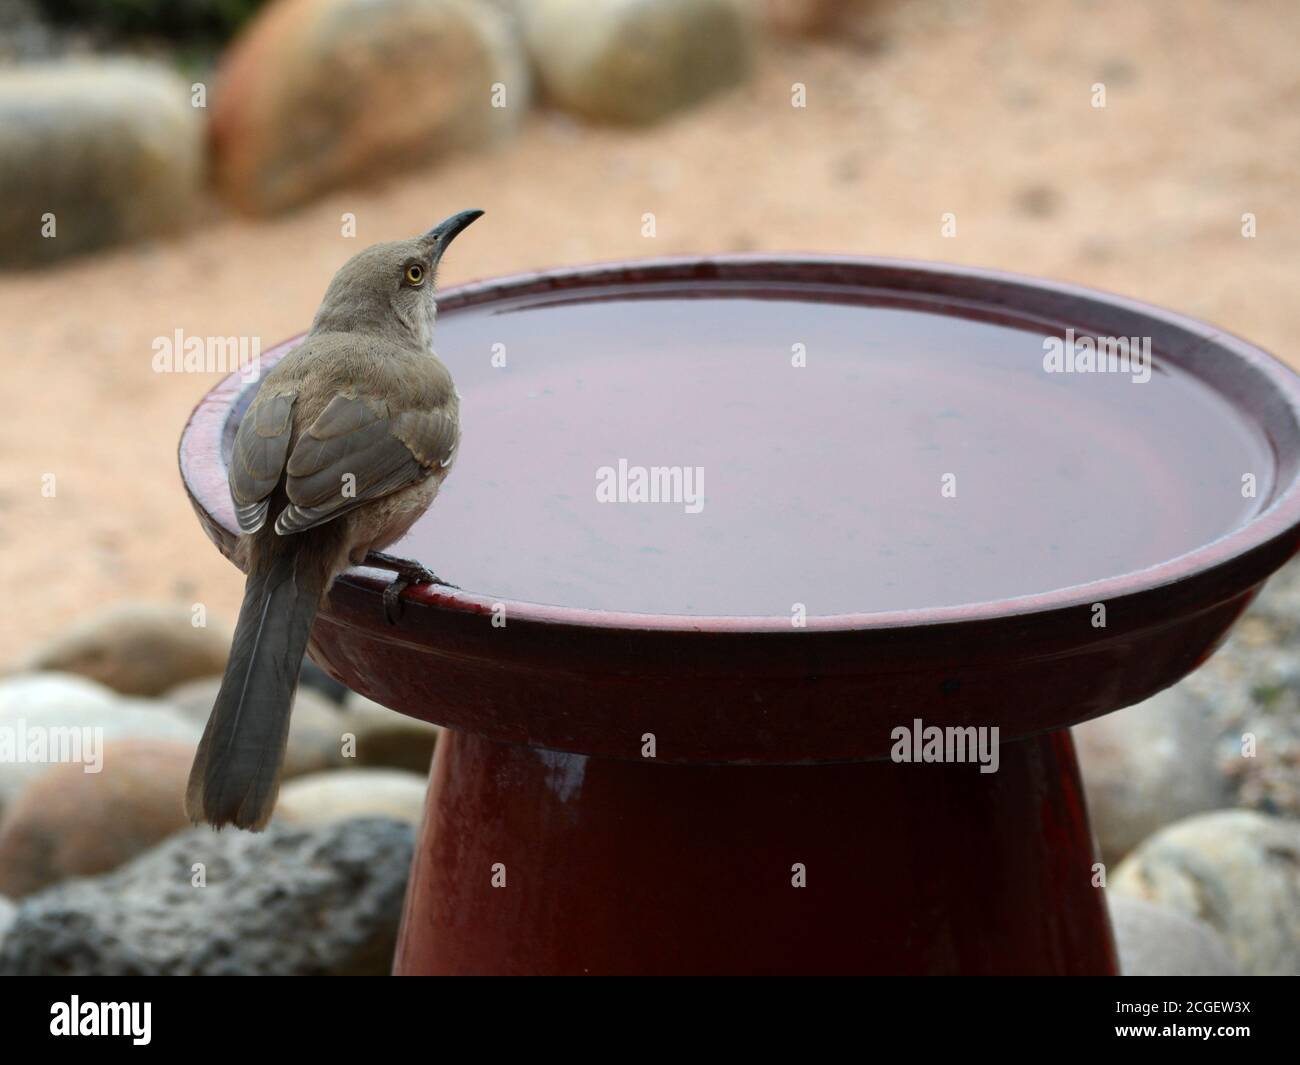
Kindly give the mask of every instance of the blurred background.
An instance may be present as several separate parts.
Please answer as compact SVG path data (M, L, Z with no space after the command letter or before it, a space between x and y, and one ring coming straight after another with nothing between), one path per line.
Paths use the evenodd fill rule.
M263 350L306 328L332 273L361 246L418 233L457 209L483 207L488 217L450 251L440 283L603 259L739 251L812 251L937 259L1065 279L1152 301L1215 322L1300 367L1297 198L1300 193L1300 6L1289 0L287 0L0 0L0 345L8 404L0 426L0 657L18 675L0 682L0 715L121 701L120 716L155 715L120 734L136 745L114 814L75 835L57 816L81 817L107 793L64 784L21 800L35 773L0 764L0 895L25 897L75 875L110 871L178 828L170 802L223 660L243 581L204 537L179 482L174 451L188 413L221 374L155 372L157 337L259 337ZM1194 814L1193 829L1129 874L1130 893L1213 925L1224 964L1252 971L1300 971L1300 734L1299 591L1285 574L1211 667L1155 701L1079 730L1104 856L1116 862L1158 829ZM385 729L416 729L317 682L303 697L330 704L295 715L301 773L334 767L335 712L372 734L374 780L360 806L416 817L432 734L401 737L385 756ZM1199 849L1232 859L1195 903L1184 880ZM369 960L319 963L326 971L383 969L383 944ZM9 968L57 969L61 961L11 951ZM1243 728L1267 738L1258 760L1238 757ZM33 668L78 673L104 689L33 676ZM317 796L298 809L332 809Z

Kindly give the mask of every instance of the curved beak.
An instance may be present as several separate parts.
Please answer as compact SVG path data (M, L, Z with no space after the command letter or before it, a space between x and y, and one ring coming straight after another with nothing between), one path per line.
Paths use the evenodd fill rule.
M481 210L475 209L460 212L449 217L432 228L422 238L431 245L434 262L441 257L446 248L457 235L485 213Z

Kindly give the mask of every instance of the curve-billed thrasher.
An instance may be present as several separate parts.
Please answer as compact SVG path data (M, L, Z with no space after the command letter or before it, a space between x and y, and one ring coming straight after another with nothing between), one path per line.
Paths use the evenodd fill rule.
M443 583L422 567L379 553L402 536L431 503L451 465L459 439L459 405L451 375L430 349L435 318L434 283L439 260L451 240L483 212L459 212L418 238L372 246L350 259L333 278L306 339L270 371L237 429L228 479L242 533L237 558L248 577L228 664L191 771L185 805L192 820L255 829L263 828L275 805L294 695L313 619L334 578L350 565L366 563L395 570L399 575L384 598L390 612L402 587L413 581Z

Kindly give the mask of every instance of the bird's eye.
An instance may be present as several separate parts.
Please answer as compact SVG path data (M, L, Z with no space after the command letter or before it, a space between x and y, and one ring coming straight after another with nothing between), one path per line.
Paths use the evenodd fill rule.
M413 264L408 266L405 272L405 278L408 283L414 286L422 285L425 275L423 267L418 264Z

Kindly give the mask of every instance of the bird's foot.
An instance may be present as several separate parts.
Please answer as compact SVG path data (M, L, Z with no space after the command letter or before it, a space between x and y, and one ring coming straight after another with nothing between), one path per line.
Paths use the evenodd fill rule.
M457 586L444 580L420 563L379 552L373 551L367 554L362 564L392 571L397 575L383 591L383 599L385 618L390 625L396 625L401 614L401 594L410 586L420 584L432 584L459 590Z

